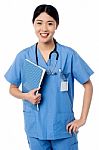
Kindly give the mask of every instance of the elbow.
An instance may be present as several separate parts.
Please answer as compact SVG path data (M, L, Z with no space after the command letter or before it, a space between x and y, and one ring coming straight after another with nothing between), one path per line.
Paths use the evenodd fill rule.
M90 79L85 83L84 82L83 86L85 89L86 90L91 91L89 92L93 93L93 85Z
M13 96L14 96L15 90L17 87L16 85L11 84L9 89L9 93Z
M12 93L13 90L11 86L10 85L9 91L10 95L13 95L13 91Z

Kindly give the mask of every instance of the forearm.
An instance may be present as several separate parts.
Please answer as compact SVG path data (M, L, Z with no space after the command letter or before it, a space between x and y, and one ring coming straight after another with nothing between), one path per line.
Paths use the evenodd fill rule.
M93 87L91 81L90 80L83 85L85 89L83 99L83 103L80 119L76 120L75 120L69 123L66 127L68 132L71 133L73 130L73 132L77 132L79 128L85 124L88 114L91 102L93 90Z
M40 88L38 88L34 89L27 93L25 93L21 92L17 86L15 85L10 85L10 87L9 91L11 95L19 99L27 100L33 104L39 104L41 99L41 95L39 92L36 96L35 93L40 90Z
M19 90L19 88L14 85L10 85L10 87L9 91L11 95L19 99L26 99L27 95L27 93L21 93L23 92Z
M92 98L93 91L93 87L91 81L89 80L88 82L83 85L85 89L84 91L83 102L82 110L80 119L81 119L86 122L86 121L88 114L91 102Z

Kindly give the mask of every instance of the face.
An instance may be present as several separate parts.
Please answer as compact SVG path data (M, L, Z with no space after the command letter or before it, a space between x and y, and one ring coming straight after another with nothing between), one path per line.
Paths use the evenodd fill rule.
M47 43L51 41L53 38L53 36L57 27L56 21L50 16L46 13L44 12L42 13L36 18L34 22L34 26L35 32L39 40L39 42L43 43Z

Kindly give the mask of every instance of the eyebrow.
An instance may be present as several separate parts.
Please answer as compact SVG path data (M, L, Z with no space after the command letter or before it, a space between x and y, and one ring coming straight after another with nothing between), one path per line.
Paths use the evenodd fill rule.
M50 21L46 21L49 22L55 22L51 20L48 20ZM43 20L37 20L35 21L39 21L43 22Z

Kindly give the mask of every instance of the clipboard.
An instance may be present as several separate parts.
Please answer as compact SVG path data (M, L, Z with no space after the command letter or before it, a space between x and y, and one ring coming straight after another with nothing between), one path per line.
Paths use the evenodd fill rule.
M28 92L36 88L39 88L41 86L45 73L46 69L42 67L27 59L25 59L22 72L23 72L23 85L27 91ZM39 112L39 107L37 103L37 109ZM37 90L36 95L38 92Z

